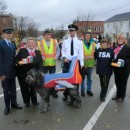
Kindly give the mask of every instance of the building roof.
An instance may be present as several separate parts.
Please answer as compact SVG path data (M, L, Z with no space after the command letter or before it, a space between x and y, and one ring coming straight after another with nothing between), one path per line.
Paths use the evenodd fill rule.
M105 23L114 22L121 21L130 20L130 12L125 13L119 14L118 14L106 20Z

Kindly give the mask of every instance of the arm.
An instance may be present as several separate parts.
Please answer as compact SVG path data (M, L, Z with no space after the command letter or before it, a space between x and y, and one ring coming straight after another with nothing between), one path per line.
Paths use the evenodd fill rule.
M80 41L79 48L79 55L78 53L80 62L81 67L85 66L84 65L84 57L83 46L82 41Z
M3 63L2 58L3 60L2 56L3 58L2 53L2 48L0 44L0 77L4 75L4 70Z

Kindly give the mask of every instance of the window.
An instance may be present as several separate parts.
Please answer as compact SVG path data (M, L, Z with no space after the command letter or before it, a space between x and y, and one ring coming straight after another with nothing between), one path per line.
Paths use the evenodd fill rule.
M109 28L109 23L108 25L108 30Z

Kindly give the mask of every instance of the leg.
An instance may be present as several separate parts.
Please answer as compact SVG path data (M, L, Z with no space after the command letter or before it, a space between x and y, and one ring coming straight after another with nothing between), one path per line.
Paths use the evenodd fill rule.
M120 95L121 93L120 98L123 99L124 99L126 94L127 83L129 75L130 74L126 74L122 76L122 83L120 89L121 90Z
M87 70L87 93L89 96L93 96L93 93L91 91L92 81L91 77L92 79L92 70L93 68L92 67L88 67Z
M10 95L11 101L11 105L17 105L17 101L15 100L17 100L16 95L16 84L15 79L10 79L9 83L10 81Z
M120 98L120 85L122 81L121 82L122 76L122 75L115 73L114 72L115 79L116 89L117 87L116 99L119 98Z
M51 88L51 92L53 97L56 98L58 98L58 95L56 90L54 89L56 88ZM56 66L49 66L49 73L51 74L56 72Z
M79 85L75 85L75 88L71 89L68 89L70 98L71 99L69 103L71 105L73 105L75 101L75 106L74 104L75 108L80 108L81 106L81 99L79 95L77 90L78 86Z
M23 100L24 103L29 106L30 104L30 97L29 86L26 84L25 79L24 77L18 77L18 79L20 86Z
M8 109L10 109L10 94L9 81L8 79L4 79L6 80L2 81L2 85L4 96L5 107Z
M32 103L32 104L36 105L40 104L37 102L37 94L35 88L33 86L29 86L30 88L30 95Z
M100 79L101 89L100 97L101 101L105 101L105 99L108 88L110 77L110 76L103 75L99 75Z
M38 89L37 91L39 94L42 100L42 109L41 107L40 112L44 112L48 111L48 109L50 101L50 89L46 88L40 88L42 89Z

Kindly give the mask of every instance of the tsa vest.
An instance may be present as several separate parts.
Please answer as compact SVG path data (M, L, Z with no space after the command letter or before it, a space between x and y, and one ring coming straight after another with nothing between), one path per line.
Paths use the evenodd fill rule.
M45 40L43 38L42 41L38 42L38 47L41 52L42 55L45 60L43 63L43 66L55 66L56 64L56 58L55 60L56 56L56 40L52 39L50 40L50 44L49 48L48 45L47 45Z
M91 42L89 48L86 47L85 43L83 43L84 57L84 67L93 67L95 65L95 61L94 57L95 47L96 47L94 42Z

